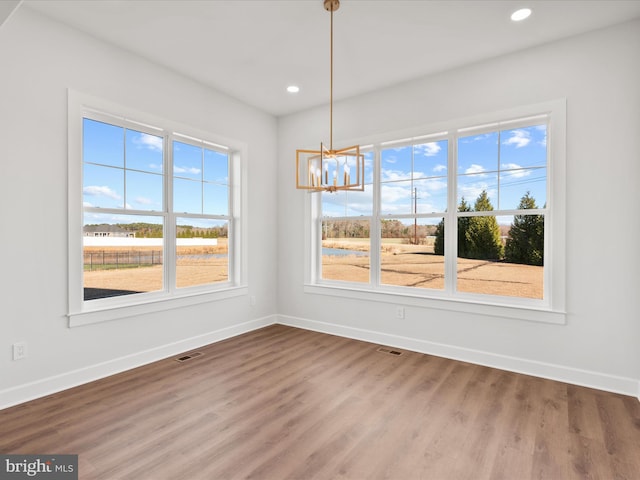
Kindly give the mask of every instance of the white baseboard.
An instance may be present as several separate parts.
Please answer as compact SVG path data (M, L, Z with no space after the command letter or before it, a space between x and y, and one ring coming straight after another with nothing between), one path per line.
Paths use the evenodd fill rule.
M0 391L0 410L18 404L77 386L213 343L277 323L290 326L369 342L487 366L500 369L564 382L636 397L640 400L640 380L610 375L541 362L491 353L368 330L354 328L341 325L282 315L270 315L183 340L41 380L21 385Z
M640 380L610 375L558 365L471 349L422 340L374 331L361 329L284 315L279 315L277 323L281 324L340 336L452 359L563 382L636 397L640 400Z
M221 329L201 335L108 361L41 380L21 385L0 391L0 410L15 405L90 382L137 367L170 357L177 354L191 350L273 324L277 322L277 315L271 315Z

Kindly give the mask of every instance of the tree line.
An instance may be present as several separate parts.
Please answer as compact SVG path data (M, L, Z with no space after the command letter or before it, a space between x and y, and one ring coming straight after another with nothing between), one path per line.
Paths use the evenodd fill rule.
M208 228L196 227L189 225L177 225L176 234L177 238L228 238L228 226L226 225ZM134 222L136 223L118 224L114 224L113 226L117 227L123 231L135 233L135 237L140 238L163 238L164 234L163 225L159 224L154 224L142 222ZM108 224L91 224L84 227L105 227L106 232L113 225Z
M512 263L543 266L544 252L544 217L540 215L516 215L503 244L500 227L495 216L484 216L458 217L458 257L464 258L488 260L503 260ZM486 191L482 191L472 207L463 197L458 207L458 212L487 211L494 211ZM444 255L445 232L444 227L444 218L436 227L434 250L435 255ZM518 209L538 209L535 199L528 192L521 198Z

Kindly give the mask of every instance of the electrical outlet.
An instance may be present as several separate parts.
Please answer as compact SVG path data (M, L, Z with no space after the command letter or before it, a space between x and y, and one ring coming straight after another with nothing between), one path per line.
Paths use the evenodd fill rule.
M396 308L396 318L399 319L404 319L405 317L405 311L404 307L399 306L397 307Z
M13 360L19 360L24 358L27 356L27 352L26 343L22 342L18 342L20 343L14 343L13 346Z
M256 305L256 298L253 294L251 297L250 295L250 304L252 307Z

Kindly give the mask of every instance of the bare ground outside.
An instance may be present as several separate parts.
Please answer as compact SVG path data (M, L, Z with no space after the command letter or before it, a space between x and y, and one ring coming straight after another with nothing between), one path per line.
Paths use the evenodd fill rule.
M176 283L178 288L214 283L224 282L228 280L228 252L227 239L221 238L216 246L177 246ZM158 291L163 289L163 268L161 264L136 266L130 265L120 268L98 269L84 272L84 288L105 291L117 291L133 293ZM122 247L85 247L84 253L97 253L104 251L109 253L142 252L157 251L158 247L136 247L135 249Z
M457 290L463 292L539 299L543 299L543 267L500 262L459 258L457 266L458 277ZM381 246L381 283L387 285L434 289L444 289L444 257L433 253L433 245L413 245L402 243L402 239L383 239ZM355 253L340 255L322 255L322 278L325 279L363 283L369 282L370 261L368 256L360 255L354 252L368 252L368 239L333 239L323 241L323 247Z
M538 299L543 299L543 267L459 258L457 291ZM384 239L381 248L381 284L439 290L444 289L444 256L433 255L433 245L411 245L402 243L401 239ZM228 281L228 250L225 238L217 247L179 247L176 272L178 288ZM364 283L369 282L370 262L368 255L348 254L348 252L368 252L368 239L335 239L323 241L323 247L342 250L347 253L342 255L322 255L322 279ZM84 288L121 290L133 292L149 292L163 289L163 273L162 264L144 267L96 271L85 271L84 276Z

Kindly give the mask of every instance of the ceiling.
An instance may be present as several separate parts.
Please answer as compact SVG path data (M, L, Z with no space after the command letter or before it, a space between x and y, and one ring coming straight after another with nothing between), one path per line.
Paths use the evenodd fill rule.
M330 15L324 10L322 0L84 0L25 0L18 8L31 8L89 34L128 50L276 116L283 115L329 103L329 35ZM640 1L594 0L465 0L342 0L340 8L334 15L334 96L338 100L461 66L640 17ZM524 5L534 10L532 16L518 24L509 20L510 13ZM291 84L299 85L301 91L294 95L284 89Z

